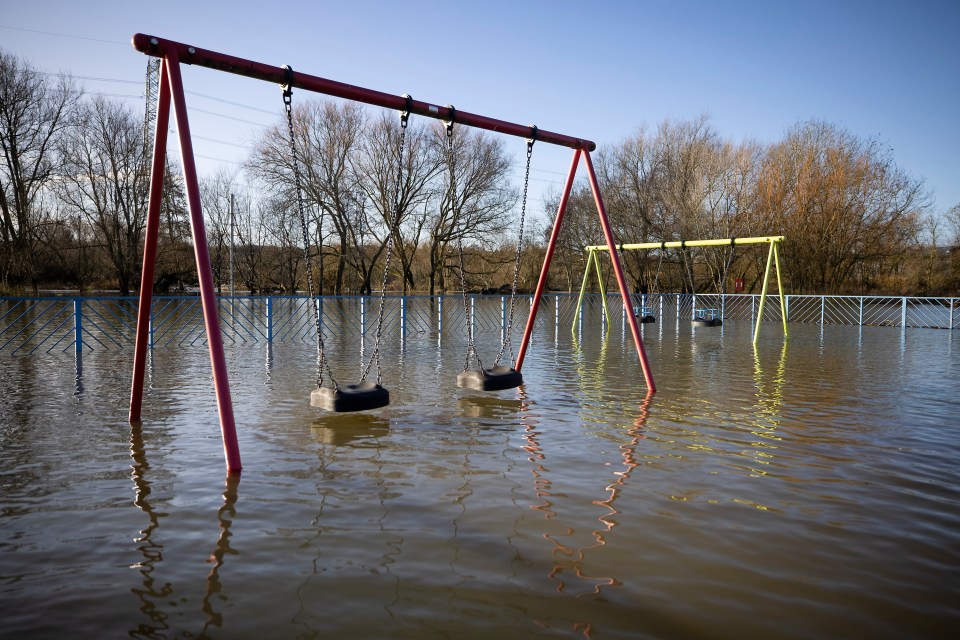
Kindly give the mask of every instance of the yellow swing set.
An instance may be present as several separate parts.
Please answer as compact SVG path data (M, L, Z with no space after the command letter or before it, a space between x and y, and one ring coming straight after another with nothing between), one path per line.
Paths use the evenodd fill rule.
M638 243L617 245L619 251L697 247L714 246L730 246L767 243L770 245L766 263L759 306L754 333L753 344L757 343L767 295L771 269L771 264L775 265L784 333L785 338L789 338L785 298L780 270L778 246L785 238L784 236L766 236L760 237ZM605 317L609 317L604 288L604 281L597 253L610 250L607 245L593 245L585 247L587 255L581 289L573 322L574 328L579 320L581 306L588 282L591 267L594 268L598 280Z

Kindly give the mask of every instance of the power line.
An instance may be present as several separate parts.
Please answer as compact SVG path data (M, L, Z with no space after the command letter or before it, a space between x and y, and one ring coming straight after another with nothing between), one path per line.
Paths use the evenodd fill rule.
M272 111L235 102L228 100L211 96L193 91L185 90L185 93L192 95L219 102L255 111L273 116L279 116L279 110L275 111Z
M40 71L39 74L46 76L69 76L70 78L83 80L103 82L130 84L140 84L140 81L98 77L88 76L76 76L68 73L54 72L46 72Z
M190 90L185 90L184 93L200 97L206 99L230 105L273 116L279 115L279 110L273 111L228 100ZM101 82L105 82L127 84L141 84L141 80L130 80L90 76L82 76L59 73L60 72L38 72L42 75L51 76L71 75L69 76L74 79Z
M240 166L244 163L234 160L230 160L202 154L194 153L194 158L201 158L216 161L228 163Z
M100 39L81 36L30 29L5 25L0 25L0 28L25 32L34 33L58 37L83 40L97 42L130 46L130 42L124 42Z
M189 111L192 112L202 113L236 121L243 123L248 124L262 128L270 126L266 124L243 119L211 111L195 108L190 108Z
M226 141L194 134L192 138L225 145L231 146L245 150L249 150L251 148L248 146L233 142Z
M531 166L531 171L533 172L546 173L555 175L566 176L568 173L562 172L535 168Z
M88 92L87 95L91 95L104 97L121 98L143 100L144 96L143 95L121 94L112 93L96 92Z

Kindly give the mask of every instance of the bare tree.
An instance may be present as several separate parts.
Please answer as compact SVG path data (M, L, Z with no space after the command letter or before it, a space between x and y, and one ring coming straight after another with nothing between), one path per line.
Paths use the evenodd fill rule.
M293 110L293 128L301 178L301 193L306 211L322 211L335 229L338 259L334 288L337 294L342 293L345 269L352 239L355 235L357 179L351 166L350 157L360 138L365 117L363 108L355 103L338 104L332 101L311 101L296 106ZM295 206L297 196L294 189L294 169L288 125L285 120L258 137L246 167L254 177L286 198ZM312 242L319 242L324 233L315 220L310 220Z
M271 240L271 233L265 220L268 216L268 206L261 203L255 203L249 199L245 199L237 205L235 213L235 226L238 242L235 252L236 267L239 278L251 295L262 294L269 288L268 263L269 244Z
M383 114L368 126L354 164L359 181L358 185L373 210L373 218L361 217L366 223L364 229L375 238L376 248L371 263L377 259L383 251L389 238L388 234L393 233L395 252L400 261L403 291L417 287L412 266L426 219L426 206L433 194L430 184L440 169L440 163L427 138L427 129L412 122L408 125L405 137L404 158L398 159L400 126L394 115ZM365 271L365 283L369 290L371 271ZM359 237L355 245L359 248L365 240ZM392 230L395 215L396 223Z
M154 292L159 293L168 293L172 285L182 290L185 281L197 282L195 258L192 243L191 224L187 207L186 193L180 169L168 160L168 165L165 167L163 193L160 205L160 224L155 271Z
M706 115L688 121L664 121L652 135L643 127L623 141L598 153L597 172L607 210L616 235L625 242L643 243L660 241L720 238L743 234L749 227L759 147L754 144L735 145L722 139L711 127ZM692 292L709 285L722 292L735 253L728 248L674 251L659 249L624 254L623 261L629 278L639 291L657 288L665 263L681 268L686 286ZM599 227L592 225L592 236L586 244L597 244L603 241Z
M889 272L891 262L901 262L917 234L917 228L929 204L929 195L924 191L922 181L914 179L894 164L891 153L876 140L864 140L835 125L820 121L809 121L792 128L783 141L771 147L765 160L759 185L759 205L789 239L782 262L794 291L837 292L849 288L858 272L864 274L859 286L868 288L876 285L869 276L875 266Z
M445 276L447 272L456 273L459 268L458 247L464 246L466 252L486 250L488 260L478 261L465 260L465 264L473 262L472 275L489 278L499 271L504 262L512 263L513 252L507 251L506 260L496 260L490 249L499 249L512 240L509 233L504 233L518 217L509 214L518 201L517 191L509 185L510 162L501 139L492 137L481 131L466 129L456 131L452 137L453 145L451 149L442 126L436 128L435 152L445 165L444 183L441 188L439 201L428 221L430 252L430 294L446 288ZM451 189L451 164L453 169L453 180Z
M99 97L81 106L76 126L67 131L58 142L64 160L64 175L56 190L70 209L80 212L96 230L98 239L110 260L121 295L128 295L135 284L139 270L146 215L149 174L146 170L145 148L142 142L142 119L123 104Z
M945 219L950 229L950 233L949 262L949 290L952 295L957 295L960 291L960 202L946 212Z
M585 246L603 243L603 236L592 192L588 184L578 183L572 189L564 215L564 221L554 251L554 274L558 268L564 281L562 288L569 291L580 287L586 259ZM554 212L558 210L561 198L561 193L551 191L545 196L544 207L547 211ZM553 229L548 227L541 230L541 240L546 243ZM603 184L600 189L605 192ZM599 162L597 172L600 173Z
M57 175L59 168L54 146L55 139L70 126L72 112L81 94L70 77L62 76L47 76L34 69L25 61L0 50L0 150L2 154L0 165L0 285L5 287L21 285L28 282L36 289L35 247L38 197Z
M228 266L230 247L235 235L233 227L236 217L232 212L237 200L244 200L248 197L241 190L238 185L237 175L233 172L221 170L210 177L200 181L200 192L206 224L208 244L212 253L211 260L215 285L219 294L222 291L224 280L229 280Z
M960 247L960 203L957 203L945 213L944 218L949 228L950 238L950 243L955 247Z

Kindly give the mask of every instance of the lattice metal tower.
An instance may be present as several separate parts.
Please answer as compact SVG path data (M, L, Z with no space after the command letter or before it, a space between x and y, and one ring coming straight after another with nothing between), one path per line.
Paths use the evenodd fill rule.
M160 62L160 58L148 57L145 81L145 96L146 100L144 126L143 128L145 157L148 157L153 143L156 118L159 78Z

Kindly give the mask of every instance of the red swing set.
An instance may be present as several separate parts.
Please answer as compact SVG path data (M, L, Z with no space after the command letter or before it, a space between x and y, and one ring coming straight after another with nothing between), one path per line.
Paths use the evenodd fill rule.
M154 143L131 393L129 421L140 422L153 285L171 103L173 107L179 141L205 327L211 361L227 470L239 473L241 464L223 345L220 331L215 290L204 226L199 188L180 67L180 63L200 66L345 99L445 121L455 120L458 124L529 139L533 128L446 107L371 90L252 61L143 34L135 34L132 39L133 48L147 55L160 58L161 63ZM520 372L530 339L557 240L579 163L583 159L625 309L632 310L632 304L614 238L603 203L590 154L597 146L591 141L537 129L535 135L537 141L567 147L574 151L514 368ZM634 313L626 313L648 390L655 393L655 386Z

